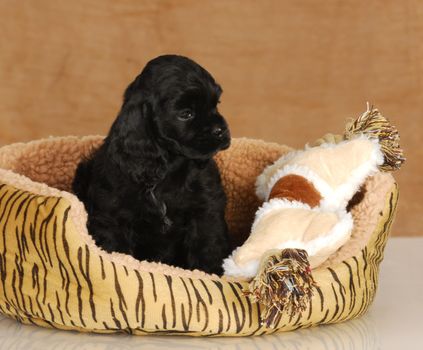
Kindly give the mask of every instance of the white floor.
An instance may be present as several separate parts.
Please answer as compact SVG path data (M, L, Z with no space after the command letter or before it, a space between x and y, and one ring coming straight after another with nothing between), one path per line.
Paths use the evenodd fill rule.
M423 349L423 238L390 238L381 269L380 284L376 299L368 313L363 317L337 325L325 326L268 336L244 338L196 338L184 337L107 335L84 334L46 329L33 326L26 326L0 316L0 350L20 349L26 350L39 349L47 350L52 349L58 350L83 349L97 350L104 349L216 349L234 350L265 349L309 349L313 350L334 349L361 349L404 350Z

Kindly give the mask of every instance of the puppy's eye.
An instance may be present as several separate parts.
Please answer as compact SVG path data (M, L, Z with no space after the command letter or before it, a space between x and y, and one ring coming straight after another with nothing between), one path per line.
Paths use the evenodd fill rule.
M194 118L194 116L195 116L193 111L190 110L186 110L182 112L178 117L178 119L183 120L181 121L186 121Z

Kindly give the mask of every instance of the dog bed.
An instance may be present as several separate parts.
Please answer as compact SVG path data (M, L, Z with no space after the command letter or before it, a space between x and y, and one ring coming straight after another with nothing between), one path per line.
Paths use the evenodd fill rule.
M0 312L23 323L69 330L103 333L124 332L135 334L183 334L195 336L243 336L258 335L344 321L359 316L367 310L375 295L378 281L378 271L396 206L398 193L396 183L389 173L379 173L365 181L365 196L352 210L354 230L348 242L312 273L317 285L305 312L295 317L283 316L273 328L266 327L260 320L260 304L252 302L245 294L249 282L238 279L207 274L200 271L190 271L158 263L137 260L127 255L115 253L109 254L97 247L86 229L87 215L82 204L70 191L72 179L78 161L104 140L99 136L84 137L61 137L4 146L0 151ZM244 138L233 139L231 148L218 154L215 158L221 171L223 184L228 198L226 217L234 244L239 244L247 238L256 211L260 204L255 194L255 180L265 167L292 149L279 144Z

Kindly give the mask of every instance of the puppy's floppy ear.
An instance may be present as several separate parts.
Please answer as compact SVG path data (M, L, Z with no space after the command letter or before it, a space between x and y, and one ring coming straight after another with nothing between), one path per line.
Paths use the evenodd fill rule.
M154 133L155 127L152 112L152 102L147 98L143 98L137 97L135 102L131 100L127 91L125 94L125 100L121 110L111 129L106 141L109 156L125 175L127 175L136 183L145 186L147 190L154 188L156 184L162 180L167 170L167 163L164 150L156 143Z

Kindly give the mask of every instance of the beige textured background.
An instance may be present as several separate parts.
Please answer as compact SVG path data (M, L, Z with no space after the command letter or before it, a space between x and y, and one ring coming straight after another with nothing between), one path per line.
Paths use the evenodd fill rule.
M366 101L372 102L399 128L408 160L405 166L396 176L400 185L401 194L399 210L393 235L423 235L423 183L421 174L423 118L423 2L418 0L342 1L268 1L218 0L120 1L46 0L28 1L0 0L0 145L55 135L105 134L119 109L123 90L149 59L164 53L178 53L192 57L212 73L224 88L221 109L231 127L233 136L244 136L274 141L300 147L328 132L341 132L346 118L358 116L365 108Z

